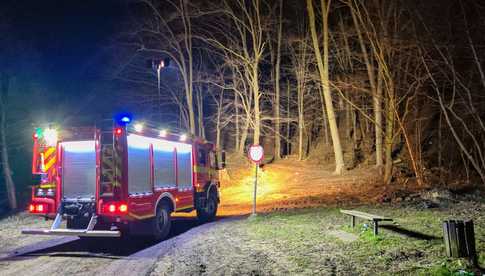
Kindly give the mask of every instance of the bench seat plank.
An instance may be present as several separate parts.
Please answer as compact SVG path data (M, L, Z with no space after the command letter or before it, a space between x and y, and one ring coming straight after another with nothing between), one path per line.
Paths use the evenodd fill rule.
M363 212L359 211L351 210L347 210L341 209L340 212L345 214L357 217L363 218L368 220L383 221L391 221L394 219L386 217Z
M340 212L351 216L351 227L355 227L355 217L363 218L364 219L371 220L373 223L373 229L374 235L378 235L378 223L381 221L391 221L394 219L386 217L363 212L354 210L345 210L341 209Z

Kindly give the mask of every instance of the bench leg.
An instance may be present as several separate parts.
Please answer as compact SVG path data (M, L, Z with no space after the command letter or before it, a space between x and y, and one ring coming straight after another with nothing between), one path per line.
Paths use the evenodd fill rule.
M355 226L355 216L351 216L351 227L354 228Z
M378 233L378 221L374 220L373 223L373 229L374 235L376 235L377 237Z

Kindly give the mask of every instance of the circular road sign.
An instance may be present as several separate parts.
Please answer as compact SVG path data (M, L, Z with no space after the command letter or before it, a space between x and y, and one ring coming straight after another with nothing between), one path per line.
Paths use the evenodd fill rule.
M255 163L259 163L263 160L264 156L264 151L262 146L260 145L251 145L248 153L249 159Z

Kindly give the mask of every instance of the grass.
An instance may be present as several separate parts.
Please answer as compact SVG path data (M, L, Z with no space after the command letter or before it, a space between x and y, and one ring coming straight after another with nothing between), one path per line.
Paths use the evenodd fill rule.
M373 236L372 228L367 221L358 221L357 227L353 228L349 227L349 217L339 213L339 208L319 208L298 210L261 215L244 222L248 233L255 240L265 241L280 249L291 265L290 269L297 274L307 274L320 273L372 275L378 274L399 275L471 275L472 269L467 261L463 259L450 259L446 257L442 240L441 221L451 216L455 217L461 214L475 219L475 229L477 241L477 252L481 252L479 260L481 267L485 267L485 243L478 237L485 237L485 224L479 208L476 213L470 213L468 206L459 206L449 210L421 210L414 208L383 206L378 207L362 206L357 209L396 218L393 227L410 231L405 234L385 229L381 226L379 236ZM352 242L345 242L334 236L335 231L344 231L355 235L359 238ZM408 236L414 232L417 236Z

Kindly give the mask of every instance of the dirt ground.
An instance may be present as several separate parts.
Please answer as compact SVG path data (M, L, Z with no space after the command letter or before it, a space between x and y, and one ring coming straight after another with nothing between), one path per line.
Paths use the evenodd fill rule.
M257 200L257 211L263 212L329 205L347 204L369 202L375 202L381 197L384 191L377 178L377 170L372 167L361 168L346 172L342 175L333 174L332 168L314 164L308 161L298 161L291 158L282 160L274 164L269 164L262 166L258 173ZM250 213L251 211L255 174L253 165L244 163L238 165L236 169L228 169L220 174L222 183L221 196L222 200L219 215L236 215Z
M47 227L52 223L22 213L0 221L0 275L203 275L370 275L381 274L424 275L446 262L446 269L459 269L467 266L444 257L441 239L441 220L449 217L460 216L476 219L477 248L484 253L479 257L485 262L485 202L452 201L433 209L417 204L415 199L407 196L399 203L388 203L376 206L390 191L381 188L376 178L377 172L369 168L356 169L339 176L333 175L331 169L307 163L283 160L275 164L267 164L259 171L258 186L258 216L250 218L254 177L254 168L247 164L239 164L238 169L230 168L222 173L221 202L217 221L202 225L197 222L193 213L175 217L170 237L159 244L144 240L134 239L125 240L103 239L88 242L72 238L67 238L20 235L20 228ZM348 218L340 214L337 207L357 208L397 218L391 228L382 230L382 238L372 238L367 222L361 221L356 229L348 229ZM402 226L409 231L395 231Z

